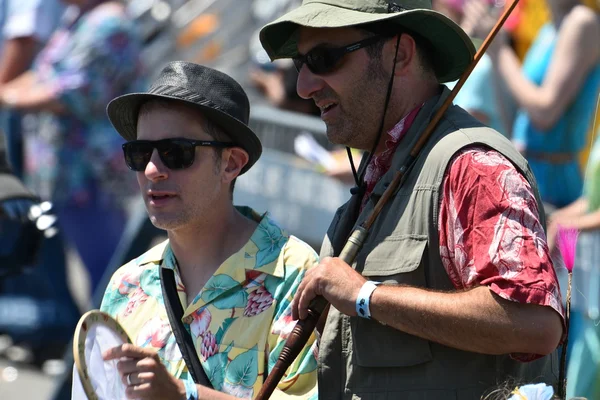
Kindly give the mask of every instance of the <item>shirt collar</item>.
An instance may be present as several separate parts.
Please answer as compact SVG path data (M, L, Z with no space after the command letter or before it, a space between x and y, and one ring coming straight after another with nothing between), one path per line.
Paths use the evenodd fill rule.
M289 234L277 225L270 217L268 212L261 215L248 207L236 207L237 210L245 216L259 222L249 241L237 252L229 257L218 269L214 274L227 274L240 283L246 280L246 270L264 273L280 278L284 277L284 266L282 249L289 239ZM139 265L154 263L166 268L175 269L174 259L170 260L172 252L168 239L141 255L135 262Z

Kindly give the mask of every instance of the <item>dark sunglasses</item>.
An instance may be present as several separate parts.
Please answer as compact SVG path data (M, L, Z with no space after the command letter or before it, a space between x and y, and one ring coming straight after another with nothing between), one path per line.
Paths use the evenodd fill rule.
M183 169L190 167L194 162L195 158L195 147L199 146L216 147L233 147L234 143L228 142L211 141L186 139L180 138L172 138L154 141L146 140L137 140L128 142L122 145L123 150L126 163L129 168L134 171L144 171L152 156L154 149L157 149L160 158L163 164L168 168L172 170Z
M312 73L321 75L332 71L342 58L342 57L348 53L353 52L362 48L370 46L387 38L383 36L373 36L352 44L337 48L327 47L320 45L312 49L304 55L299 55L292 58L294 66L299 73L305 63Z

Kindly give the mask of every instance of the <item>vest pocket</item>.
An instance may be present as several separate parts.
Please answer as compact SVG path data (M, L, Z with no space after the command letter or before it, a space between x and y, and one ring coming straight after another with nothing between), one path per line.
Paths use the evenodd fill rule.
M380 277L382 281L389 281L389 283L403 283L415 286L425 286L425 275L423 269L419 268L422 262L428 239L426 235L401 234L403 235L391 235L382 240L374 239L375 244L365 246L367 251L361 253L357 258L359 268L356 269L361 271L362 275L372 280L378 280L374 277ZM419 269L416 274L404 275L406 273L414 272ZM410 279L410 282L406 282L405 279Z
M350 327L352 331L352 350L354 361L358 366L367 367L404 367L416 365L432 360L432 356L429 341L420 338L381 324L379 322L358 317L351 317L350 322ZM406 285L420 287L425 287L426 283L424 269L422 265L422 258L427 245L427 238L416 235L403 235L395 237L389 237L379 243L368 253L363 271L363 275L374 281L382 282L386 285Z

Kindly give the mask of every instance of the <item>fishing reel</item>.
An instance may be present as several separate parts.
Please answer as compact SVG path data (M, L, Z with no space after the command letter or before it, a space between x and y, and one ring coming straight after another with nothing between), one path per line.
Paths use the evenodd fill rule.
M41 202L28 198L17 198L0 201L0 278L21 273L25 269L36 263L43 240L54 236L58 231L56 225L57 217L53 214L52 204L46 201Z

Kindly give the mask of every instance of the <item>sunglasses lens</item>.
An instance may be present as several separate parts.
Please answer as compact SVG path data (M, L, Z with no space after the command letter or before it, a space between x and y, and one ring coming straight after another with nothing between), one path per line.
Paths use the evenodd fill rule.
M334 49L317 48L310 51L306 56L307 60L306 62L309 67L313 73L320 74L324 74L330 72L337 64L341 57L337 55Z
M138 171L144 171L151 157L153 149L152 145L146 143L134 142L129 142L124 145L123 148L126 163L131 170Z
M174 170L188 168L193 164L195 157L195 146L192 141L188 141L180 139L168 139L154 142L150 141L134 141L123 144L123 149L126 163L131 170L138 171L145 171L147 165L150 161L155 147L158 151L159 157L164 165L168 168Z
M187 168L193 164L195 153L195 146L186 141L174 139L164 142L157 146L161 160L168 168L174 170Z

